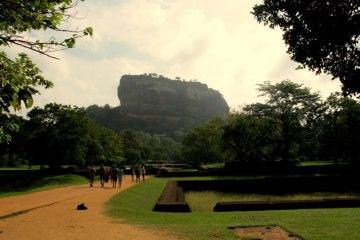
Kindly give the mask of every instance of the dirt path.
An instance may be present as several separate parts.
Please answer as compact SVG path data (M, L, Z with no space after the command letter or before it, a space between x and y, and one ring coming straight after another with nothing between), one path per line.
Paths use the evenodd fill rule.
M119 222L104 215L104 203L113 195L135 184L126 178L121 189L116 189L110 188L110 182L107 188L94 188L90 189L87 185L68 187L38 192L26 195L4 198L0 198L0 217L21 211L25 213L0 220L0 239L3 240L61 240L89 240L93 239L100 240L118 240L122 239L131 240L155 240L178 239L167 232L159 232L143 229L139 226L135 226ZM90 208L85 211L75 211L77 204L83 202Z
M272 240L301 240L303 239L293 234L288 232L284 229L278 226L266 226L264 227L243 227L235 228L235 232L241 239Z

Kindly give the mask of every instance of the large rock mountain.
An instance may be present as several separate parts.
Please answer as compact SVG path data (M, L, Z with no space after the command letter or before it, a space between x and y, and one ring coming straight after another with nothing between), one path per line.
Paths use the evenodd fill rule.
M212 117L226 115L229 111L229 107L221 94L217 91L208 88L207 85L197 82L187 82L179 80L172 80L165 78L156 78L146 75L125 75L121 78L118 90L118 96L122 107L126 112L139 115L147 115L167 117L185 117L206 119Z
M100 107L93 105L87 108L88 115L100 123L108 127L118 130L129 128L146 131L153 133L165 133L170 134L180 130L187 129L216 116L225 116L229 111L229 107L222 95L217 91L207 87L207 85L199 82L190 82L179 80L172 80L161 76L147 75L125 75L121 77L118 89L118 95L120 102L120 107L111 108L108 106Z

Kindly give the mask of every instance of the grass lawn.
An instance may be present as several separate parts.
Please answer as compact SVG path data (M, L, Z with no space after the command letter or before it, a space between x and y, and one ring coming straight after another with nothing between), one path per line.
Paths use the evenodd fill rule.
M216 169L223 168L225 167L225 163L213 163L209 164L202 164L201 167L208 169Z
M301 162L300 165L301 166L319 166L334 165L334 163L330 161L303 161L305 162Z
M189 239L203 240L208 239L238 239L232 231L225 228L228 226L239 226L280 225L290 231L298 234L308 240L356 240L360 239L360 208L338 209L321 209L299 210L263 211L239 212L202 212L180 213L171 213L153 212L152 209L168 179L162 179L152 178L145 182L139 184L113 197L107 204L107 213L113 217L123 219L129 223L138 224L148 227L160 229L165 229L179 236Z
M242 194L229 192L209 191L189 191L185 193L185 197L186 201L190 204L192 211L213 211L213 208L217 202L252 201L268 201L291 200L301 200L331 198L343 198L360 197L360 193L351 193L353 192L346 193L324 192L305 193L287 194L276 195L251 193L247 194Z
M29 169L28 165L18 165L20 166L12 167L0 167L0 171L3 170L9 171L10 170L29 170ZM38 170L42 167L39 165L32 165L32 166L30 170ZM44 168L47 168L47 166L44 166Z
M86 178L78 175L67 174L69 175L60 175L43 177L27 183L23 183L19 184L18 182L16 186L0 186L0 197L5 197L25 194L33 192L45 190L72 185L81 184L88 182Z

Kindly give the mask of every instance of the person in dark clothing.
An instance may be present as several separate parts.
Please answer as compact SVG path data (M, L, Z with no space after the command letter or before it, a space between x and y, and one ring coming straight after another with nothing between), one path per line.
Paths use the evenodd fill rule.
M102 164L99 170L100 181L101 187L104 187L105 177L105 169Z
M111 174L113 187L115 188L117 184L118 174L119 169L114 165L111 169Z
M123 170L120 166L120 168L118 168L118 177L117 175L118 181L118 187L121 188L123 176L124 174Z
M107 183L108 183L108 182L110 178L110 174L111 176L110 171L110 167L106 166L108 167L105 167L105 175L104 182Z
M144 163L143 165L142 163L141 167L140 171L141 169L142 181L144 181L145 180L146 170Z
M140 182L140 176L141 172L140 174L141 170L139 165L136 165L135 168L135 172L136 178L135 182Z
M134 181L135 170L135 166L133 164L131 167L131 173L132 181Z
M94 166L91 166L89 169L89 177L90 187L94 187L93 186L95 180L96 170Z

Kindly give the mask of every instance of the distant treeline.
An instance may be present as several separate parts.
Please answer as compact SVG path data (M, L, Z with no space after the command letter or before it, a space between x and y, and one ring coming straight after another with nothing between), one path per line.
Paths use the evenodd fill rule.
M165 135L173 139L177 142L180 142L186 130L205 121L203 121L188 117L172 119L165 116L152 116L147 118L140 115L130 115L126 112L120 107L111 107L107 104L103 105L105 106L91 105L86 108L86 114L98 124L118 132L124 129L132 129L136 131L145 132L150 134L154 134Z
M13 115L1 115L2 118L10 118L10 122L16 123L17 129L13 129L10 133L12 137L11 141L0 143L0 165L5 166L14 166L20 164L33 164L48 165L51 167L57 167L63 165L77 165L102 164L129 163L147 160L157 160L170 161L175 160L178 154L179 146L172 139L159 135L152 135L127 129L117 132L112 130L98 125L86 115L85 110L81 108L53 103L45 105L43 108L36 107L28 113L28 119Z
M360 156L357 151L360 141L360 102L356 99L349 98L337 93L331 94L326 100L322 100L318 93L313 93L310 89L289 81L273 84L267 82L258 85L258 90L263 98L264 102L246 105L241 110L234 112L223 118L215 118L199 126L186 131L184 136L177 142L171 137L126 129L115 131L98 125L86 115L85 109L57 104L49 104L41 108L36 108L29 112L27 119L16 116L10 116L19 128L11 131L12 141L0 143L0 165L12 165L28 163L49 165L53 167L64 165L74 165L131 163L143 161L156 161L184 163L197 167L206 163L225 162L228 167L236 169L238 165L251 167L262 166L290 166L303 161L331 161L335 163L350 163L357 166L360 162Z
M358 100L342 96L338 93L331 94L324 102L317 93L312 93L310 89L289 81L284 81L276 84L264 83L259 85L258 90L265 99L263 103L257 103L246 105L240 111L232 112L226 119L215 119L189 131L182 141L182 149L184 161L195 166L205 163L220 161L226 162L228 167L243 166L256 166L293 165L300 161L331 161L335 163L351 163L355 165L360 165L360 156L357 149L360 144L360 104Z

